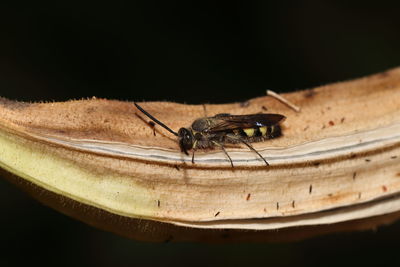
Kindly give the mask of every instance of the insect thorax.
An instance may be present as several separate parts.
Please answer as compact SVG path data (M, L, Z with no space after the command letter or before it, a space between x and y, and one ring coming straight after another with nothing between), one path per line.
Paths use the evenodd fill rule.
M192 123L191 128L192 128L194 132L202 132L210 126L210 122L208 118L199 118L201 119L197 119Z

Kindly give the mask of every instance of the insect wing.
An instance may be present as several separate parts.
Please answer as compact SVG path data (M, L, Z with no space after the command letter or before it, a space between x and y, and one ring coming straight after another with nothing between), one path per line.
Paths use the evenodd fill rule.
M243 128L250 128L266 126L273 126L278 124L283 121L286 117L280 114L252 114L248 115L230 115L220 116L216 115L213 119L213 123L208 130L208 132L217 132L236 129Z

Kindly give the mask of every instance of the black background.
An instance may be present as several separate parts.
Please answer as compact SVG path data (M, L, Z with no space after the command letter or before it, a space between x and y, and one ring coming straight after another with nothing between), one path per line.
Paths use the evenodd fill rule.
M292 1L257 1L239 2L167 1L156 3L149 1L124 3L119 1L85 3L65 1L44 5L33 1L26 3L0 4L0 95L11 99L29 101L63 101L94 96L122 100L165 100L190 103L220 103L244 100L264 94L266 88L281 92L304 89L379 72L400 65L400 31L399 6L383 1ZM279 244L240 244L218 245L187 243L154 244L129 240L87 226L41 205L2 179L0 185L1 237L0 266L34 264L60 266L83 265L106 266L178 266L182 265L209 266L214 265L247 266L294 265L300 266L315 265L369 264L398 263L399 223L372 231L360 233L333 234L300 242Z

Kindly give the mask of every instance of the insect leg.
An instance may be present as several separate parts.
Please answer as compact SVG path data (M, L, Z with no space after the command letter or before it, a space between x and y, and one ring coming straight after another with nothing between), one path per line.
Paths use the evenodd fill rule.
M195 140L193 144L192 151L193 149L192 156L192 164L194 164L194 156L197 145L197 142L199 141Z
M192 156L192 164L194 164L194 161L195 149L193 149Z
M261 154L252 146L247 142L241 138L239 138L229 135L227 135L227 137L233 140L237 140L241 142L246 145L249 149L256 153L265 163L268 167L269 165L269 164Z
M268 167L269 165L269 164L261 154L248 143L242 139L239 140L244 144L250 149L256 153L266 164Z
M232 168L234 167L233 162L231 158L227 152L223 145L215 141L212 141L214 144L220 147L221 147L221 148L225 154L228 158L231 164Z

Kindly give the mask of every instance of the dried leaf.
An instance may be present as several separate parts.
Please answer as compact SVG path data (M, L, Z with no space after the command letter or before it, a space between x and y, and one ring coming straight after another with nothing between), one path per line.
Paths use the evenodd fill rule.
M213 238L223 240L277 240L301 238L324 232L370 228L396 220L400 205L400 68L357 80L286 94L285 97L302 108L298 114L268 96L251 99L245 107L239 103L219 105L187 105L164 102L140 103L145 109L174 130L189 126L194 119L219 113L246 114L265 112L284 114L287 118L283 125L283 137L255 144L255 148L268 160L270 166L265 166L259 157L245 147L235 146L227 148L236 168L232 168L224 153L218 149L196 152L195 164L191 164L191 157L180 152L175 137L157 125L149 125L149 120L129 102L93 99L54 103L23 103L0 99L0 164L6 176L46 204L88 223L133 238L151 240L209 240ZM270 230L282 229L279 236ZM244 230L266 230L263 232L239 231Z

